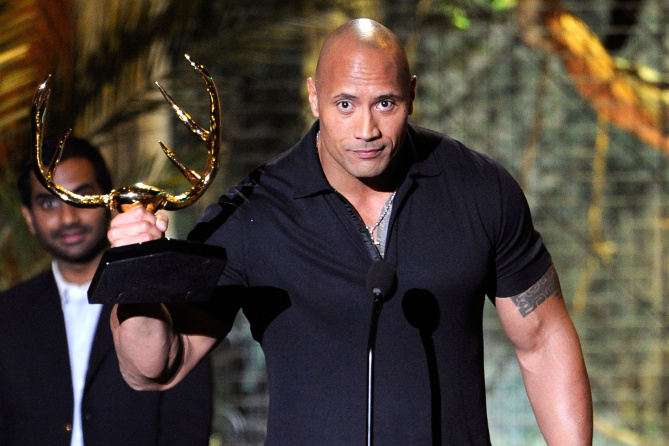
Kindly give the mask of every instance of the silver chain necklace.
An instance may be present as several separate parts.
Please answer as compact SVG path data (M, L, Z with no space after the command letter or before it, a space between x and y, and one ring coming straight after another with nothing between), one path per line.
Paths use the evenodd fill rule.
M375 245L379 245L379 241L374 238L373 234L374 232L384 219L392 206L394 198L396 194L396 191L394 191L387 201L384 207L381 212L379 217L376 222L373 226L365 226L371 238Z

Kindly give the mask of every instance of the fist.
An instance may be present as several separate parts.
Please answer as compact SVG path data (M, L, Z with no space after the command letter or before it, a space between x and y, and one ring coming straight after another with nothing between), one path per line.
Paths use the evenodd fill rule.
M142 206L137 206L115 216L112 220L107 234L111 246L115 247L144 242L161 238L167 229L169 220L168 216L164 214L154 214L150 212Z

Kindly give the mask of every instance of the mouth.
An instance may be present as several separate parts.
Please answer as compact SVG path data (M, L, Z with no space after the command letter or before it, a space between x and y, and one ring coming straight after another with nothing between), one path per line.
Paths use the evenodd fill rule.
M57 231L55 235L63 244L70 245L79 243L85 238L87 231L83 228L77 227L79 228L74 228L64 229Z
M384 146L379 148L368 148L352 150L355 156L362 159L372 159L379 156L383 152Z

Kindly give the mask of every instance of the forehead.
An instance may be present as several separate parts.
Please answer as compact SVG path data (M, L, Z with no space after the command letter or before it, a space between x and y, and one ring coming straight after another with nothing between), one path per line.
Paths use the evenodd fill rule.
M396 54L392 49L343 44L328 54L318 79L319 85L332 94L347 93L339 90L354 89L386 89L398 94L403 90L402 73L401 66Z
M95 179L95 173L92 165L87 159L79 157L75 157L64 160L60 163L56 169L53 178L53 182L63 188L72 191L79 189L84 185L88 185L97 189L100 188ZM34 173L31 176L31 196L47 191L38 180Z

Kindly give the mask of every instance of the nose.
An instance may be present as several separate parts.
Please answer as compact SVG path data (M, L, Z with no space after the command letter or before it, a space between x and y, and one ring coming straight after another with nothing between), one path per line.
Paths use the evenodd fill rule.
M79 220L79 213L80 209L74 206L67 204L63 203L60 207L60 215L59 215L61 223L62 224L66 225L78 222Z
M375 118L374 113L370 110L363 110L358 122L354 136L358 139L366 141L372 141L379 138L381 135L381 133Z

